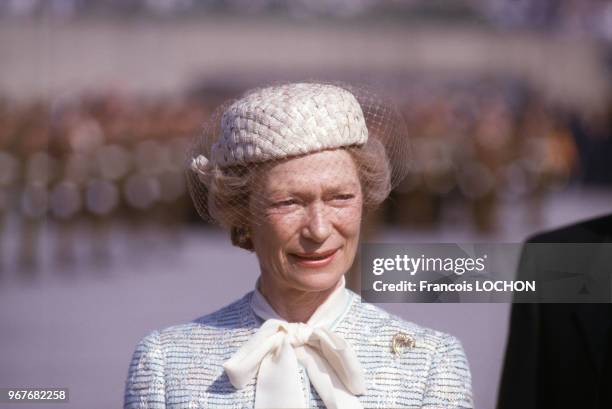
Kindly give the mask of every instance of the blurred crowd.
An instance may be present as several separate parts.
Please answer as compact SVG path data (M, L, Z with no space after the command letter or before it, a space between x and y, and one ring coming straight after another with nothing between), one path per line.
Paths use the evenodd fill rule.
M413 170L396 191L395 208L388 211L397 222L431 225L442 219L444 208L464 202L472 218L473 225L480 231L493 231L499 223L496 217L498 205L503 202L528 204L526 219L536 223L541 216L541 201L547 192L565 187L568 183L581 178L578 152L569 121L570 115L539 98L538 94L514 84L496 84L472 83L456 86L426 86L408 93L402 109L407 121L414 149Z
M59 258L70 261L71 255L70 232L84 222L93 225L98 245L102 245L112 223L135 226L154 225L167 232L187 223L199 221L189 202L184 176L187 154L192 138L200 132L203 124L220 102L238 94L240 90L218 86L205 88L186 96L146 98L109 93L43 102L17 103L6 100L0 103L0 218L4 226L11 219L21 238L20 259L24 267L35 264L38 234L44 221L53 224L62 239L57 241ZM498 224L497 209L501 203L527 203L528 218L536 222L540 214L540 202L551 189L559 189L574 181L586 181L588 165L580 154L592 134L589 127L573 125L575 116L551 106L529 90L515 86L503 87L499 83L446 86L421 83L402 92L397 104L406 121L413 151L411 171L381 213L383 218L397 226L419 225L430 226L442 221L446 207L463 204L474 227L481 231L493 231ZM596 141L611 141L609 122L595 135Z
M37 270L43 226L55 225L57 259L68 265L73 261L79 226L88 225L89 232L86 236L95 237L95 258L102 262L109 254L109 236L113 220L129 226L155 225L164 230L171 230L192 216L186 191L184 169L188 146L212 108L204 102L186 98L167 98L159 99L135 98L109 93L102 95L87 95L68 100L42 101L20 104L6 101L0 102L0 220L5 244L9 237L19 242L15 255L21 271Z

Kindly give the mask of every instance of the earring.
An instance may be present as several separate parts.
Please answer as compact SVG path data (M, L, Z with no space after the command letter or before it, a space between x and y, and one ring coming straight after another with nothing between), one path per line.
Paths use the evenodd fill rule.
M239 227L236 229L237 231L238 240L241 245L242 246L246 246L246 245L251 243L251 236L250 229L249 229L245 227Z

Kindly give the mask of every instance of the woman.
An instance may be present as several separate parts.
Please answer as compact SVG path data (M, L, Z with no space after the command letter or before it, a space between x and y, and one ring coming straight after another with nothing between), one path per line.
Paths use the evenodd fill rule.
M357 250L363 214L382 202L401 175L405 159L399 138L390 137L387 110L369 111L350 91L334 85L298 83L255 90L227 108L208 138L200 144L191 162L190 189L199 213L229 228L233 244L256 253L261 274L253 291L222 309L190 323L151 333L138 344L129 369L125 397L125 408L385 408L393 407L472 408L470 374L461 344L451 336L406 322L360 300L359 296L346 289L344 275L352 264Z

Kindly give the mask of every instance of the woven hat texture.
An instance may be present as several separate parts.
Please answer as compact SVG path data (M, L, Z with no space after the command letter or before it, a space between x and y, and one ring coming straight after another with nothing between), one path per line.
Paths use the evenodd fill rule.
M368 133L361 107L355 97L349 92L335 85L321 84L298 83L266 88L253 92L231 105L223 115L221 121L221 134L219 140L212 146L211 161L223 167L239 164L259 162L299 155L326 149L331 149L349 145L359 145L366 142Z

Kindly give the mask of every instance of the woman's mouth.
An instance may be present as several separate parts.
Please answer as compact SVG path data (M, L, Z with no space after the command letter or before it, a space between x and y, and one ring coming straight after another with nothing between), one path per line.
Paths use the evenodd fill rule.
M303 267L312 268L319 268L324 267L328 265L333 261L334 257L338 250L339 249L335 249L323 252L301 253L290 253L290 255L295 261L299 265Z

